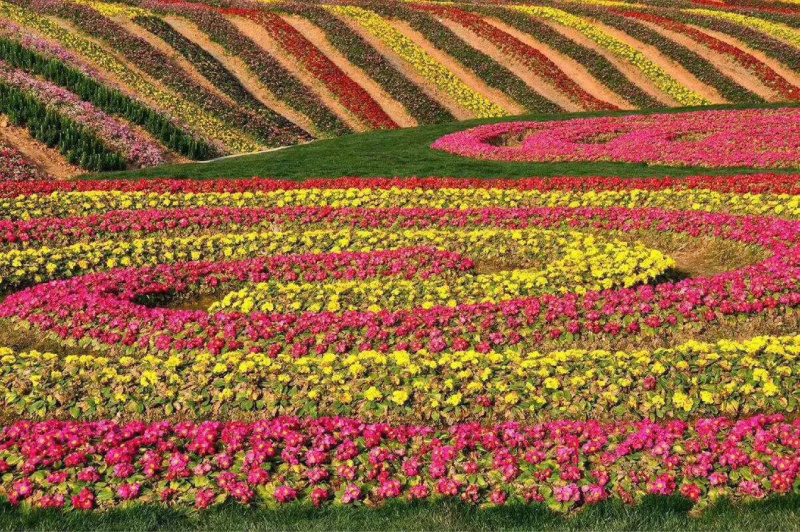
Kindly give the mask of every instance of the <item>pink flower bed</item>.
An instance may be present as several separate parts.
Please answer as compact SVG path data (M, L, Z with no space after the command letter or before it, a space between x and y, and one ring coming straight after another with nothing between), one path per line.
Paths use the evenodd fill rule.
M704 504L710 494L749 499L790 492L800 470L800 424L775 415L732 420L721 418L661 424L646 422L604 425L594 422L556 421L531 427L510 422L495 426L457 425L444 429L421 426L393 426L343 418L306 419L287 417L251 423L134 422L124 425L108 421L86 423L53 421L40 423L20 422L3 428L0 438L0 489L15 505L23 501L38 507L107 508L133 501L203 508L231 499L243 504L285 504L296 500L351 505L393 499L457 498L468 503L502 505L509 501L545 502L555 509L566 510L615 498L631 503L647 494L664 495L678 494Z
M595 162L602 161L679 166L784 168L800 166L800 108L704 111L664 114L618 116L538 122L508 122L477 127L444 136L433 143L432 148L467 157L512 162ZM509 138L522 138L519 145L506 145Z

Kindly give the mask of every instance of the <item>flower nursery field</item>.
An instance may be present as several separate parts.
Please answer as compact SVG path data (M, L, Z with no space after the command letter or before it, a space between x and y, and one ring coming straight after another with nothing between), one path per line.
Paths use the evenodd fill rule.
M531 530L800 530L800 107L800 10L794 2L618 1L492 3L376 2L0 0L0 530Z

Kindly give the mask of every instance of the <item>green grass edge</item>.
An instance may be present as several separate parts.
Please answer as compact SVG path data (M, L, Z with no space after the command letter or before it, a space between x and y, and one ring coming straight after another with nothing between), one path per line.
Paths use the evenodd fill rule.
M295 180L348 177L397 177L512 178L566 176L679 177L694 175L728 175L764 172L791 173L798 169L769 170L748 168L721 168L654 166L643 164L613 163L514 163L475 160L431 149L430 144L443 135L479 125L516 120L548 121L601 116L667 113L680 113L701 110L776 108L800 107L799 104L727 105L603 112L523 115L508 117L464 121L387 131L376 131L323 140L273 151L201 163L170 165L131 171L84 175L80 179L225 179L258 177Z

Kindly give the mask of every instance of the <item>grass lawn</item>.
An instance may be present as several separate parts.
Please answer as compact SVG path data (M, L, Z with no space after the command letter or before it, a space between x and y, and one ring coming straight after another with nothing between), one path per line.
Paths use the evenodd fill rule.
M379 509L331 507L316 509L303 505L288 506L279 510L245 508L231 504L197 513L188 513L153 507L103 512L74 512L66 514L55 511L28 511L15 509L7 504L0 505L0 531L29 530L56 531L113 530L138 531L161 530L165 531L198 530L220 531L231 530L243 531L292 530L314 531L333 530L370 530L449 531L542 530L555 531L590 530L594 531L633 530L693 531L698 530L800 530L800 497L791 496L735 506L723 501L697 517L688 516L690 504L682 498L651 498L636 506L625 506L618 502L611 502L592 507L568 517L555 514L539 505L512 505L484 510L454 502L413 503L398 502Z
M265 177L288 179L354 177L453 177L496 178L545 177L565 175L584 176L654 177L717 174L753 173L757 170L742 168L713 169L693 167L648 166L644 164L614 163L513 163L474 160L431 149L430 144L443 135L476 125L513 120L550 120L618 114L641 114L641 111L611 113L606 112L547 115L528 115L509 118L475 120L399 130L373 132L336 138L270 152L218 160L213 162L170 165L142 170L89 175L85 178L189 178L193 179ZM659 112L682 112L707 108L690 108L650 110L647 114ZM711 107L719 109L754 107L728 105ZM781 107L776 104L758 107Z

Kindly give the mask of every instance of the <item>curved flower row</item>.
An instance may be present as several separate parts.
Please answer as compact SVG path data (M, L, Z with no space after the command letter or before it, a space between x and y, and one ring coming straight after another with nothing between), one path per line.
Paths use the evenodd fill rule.
M723 167L747 166L765 168L800 166L800 109L775 109L720 111L700 111L683 113L589 118L539 122L510 122L481 126L447 135L434 142L432 147L462 156L496 160L536 162L589 161L607 161L661 165Z
M465 210L486 208L556 207L597 207L660 208L796 218L800 215L800 181L790 175L762 181L756 176L701 179L697 181L612 179L582 180L574 178L518 181L516 187L494 187L498 182L453 180L347 180L327 182L224 181L175 181L153 182L151 193L140 181L94 182L0 183L0 208L7 222L0 223L0 237L6 242L51 239L55 242L63 242L61 233L78 235L92 229L93 235L126 231L148 232L170 227L169 210L178 218L204 223L203 219L212 212L203 209L227 209L231 216L264 218L260 207L267 209L288 207L371 208L445 208ZM131 218L118 211L139 210L140 217ZM324 211L329 217L336 213Z
M251 412L296 412L302 414L355 416L367 420L417 420L453 423L474 420L582 419L586 420L655 419L784 412L795 413L800 407L800 378L796 366L800 349L800 336L758 337L740 343L726 340L710 344L691 341L675 348L636 351L580 350L524 353L513 349L489 352L463 351L440 353L396 351L385 353L369 350L345 357L332 353L295 358L286 354L270 358L262 353L230 352L221 355L114 357L87 354L63 356L35 351L19 352L0 347L0 402L6 415L34 416L41 419L71 417L77 419L124 418L146 412L148 416L177 415L197 420L212 415L233 419Z
M508 6L508 9L516 10L530 16L544 18L577 30L594 42L637 67L657 87L683 105L702 105L710 103L700 95L682 85L639 51L616 38L604 32L583 18L553 7L541 6Z
M391 211L360 209L333 211L330 218L303 215L298 230L235 234L203 234L193 237L146 237L127 242L118 238L57 248L12 249L4 254L4 281L10 283L45 280L122 266L178 263L163 270L166 280L138 270L113 270L108 274L40 285L9 296L0 307L0 314L85 346L162 355L203 349L215 353L238 350L302 356L313 352L406 349L440 352L450 348L489 351L495 346L518 345L520 349L533 348L549 341L569 346L574 339L645 338L675 329L694 330L752 315L777 320L800 303L797 222L698 212L663 211L655 209L545 208L479 211L477 218L468 211L410 210L399 230L378 229L382 223L391 227L403 216L402 209ZM767 249L775 255L755 265L710 277L599 292L546 295L489 303L371 312L327 312L296 314L255 312L245 315L144 307L134 301L141 295L175 294L220 287L238 269L232 264L181 263L193 260L236 260L266 252L272 254L320 251L362 250L429 245L496 258L506 254L517 237L531 230L510 230L525 224L532 227L602 228L607 231L651 231L679 233L694 237L711 236ZM326 227L351 226L352 230L310 230L316 220ZM470 220L493 229L457 230ZM481 246L484 236L506 243L498 246ZM444 224L441 229L416 229L434 222ZM235 277L247 281L247 273Z
M383 18L375 12L355 6L325 6L329 11L355 21L367 31L380 40L401 58L407 61L424 77L451 97L459 104L473 112L476 117L489 117L506 116L506 111L469 87L461 80Z
M619 241L605 241L578 233L561 234L548 231L535 235L559 246L554 254L539 241L531 242L529 235L522 231L511 233L514 251L501 258L508 261L511 255L525 257L534 255L543 268L518 268L487 274L475 273L437 276L421 279L395 279L375 278L363 280L339 280L328 283L286 283L280 280L249 284L241 289L230 292L209 308L209 312L239 312L247 314L253 311L303 311L318 312L324 309L332 312L422 307L426 309L441 305L471 304L509 300L549 293L563 293L607 289L617 286L628 287L655 279L675 263L656 250L648 249L640 244L631 246ZM471 240L478 247L462 251L479 260L485 249L507 245L495 235L462 234L458 237ZM450 249L454 246L440 243Z
M779 415L730 420L722 418L700 419L690 424L678 421L661 425L650 422L603 425L596 422L555 421L539 425L505 423L493 426L457 425L444 431L422 426L393 426L343 418L300 419L287 417L251 423L142 423L21 422L4 427L0 440L1 489L15 505L24 502L33 506L77 509L108 508L133 501L202 508L230 499L246 504L273 504L304 500L317 506L327 503L350 505L397 499L458 498L466 502L502 505L508 501L545 502L553 509L563 511L613 498L632 503L647 494L664 495L679 494L702 505L719 496L749 499L791 492L799 470L800 427Z

